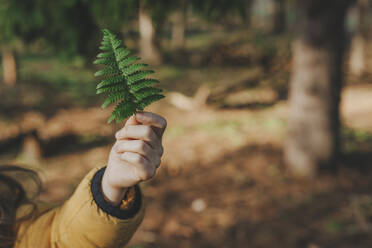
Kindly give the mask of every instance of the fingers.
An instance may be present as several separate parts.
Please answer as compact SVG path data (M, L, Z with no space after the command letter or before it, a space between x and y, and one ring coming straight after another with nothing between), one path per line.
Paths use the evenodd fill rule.
M140 180L148 180L152 178L155 174L156 173L157 165L151 162L143 156L137 153L129 152L124 152L124 153L120 155L120 159L124 161L133 165L135 169L135 172L137 176Z
M145 141L153 148L160 145L160 141L158 137L150 126L142 125L128 125L130 126L126 126L117 132L115 136L117 140L132 139Z
M137 121L145 125L149 125L154 127L154 130L158 137L161 137L167 125L167 123L165 119L159 115L149 112L140 112L135 115Z
M156 114L149 112L140 112L135 115L131 116L127 121L124 127L116 133L116 139L121 139L130 138L137 139L138 135L140 135L139 130L134 136L136 137L128 137L132 135L132 133L126 135L126 132L130 130L135 130L127 127L134 126L151 126L151 130L155 133L157 137L161 139L167 124L166 120L162 117ZM143 133L149 132L151 132L150 129L141 127ZM143 124L144 125L139 125L139 124Z
M152 178L155 174L158 167L160 166L163 150L161 138L167 125L166 120L161 116L148 112L142 112L130 117L123 128L117 132L115 136L117 140L112 150L110 157L115 158L111 161L117 161L118 168L125 168L127 172L125 177L131 177L134 182L144 181ZM125 163L120 163L121 161Z
M165 119L159 115L156 114L151 112L140 112L136 114L136 119L141 123L146 125L150 125L155 127L164 129L165 128L167 124Z
M120 140L115 143L114 148L117 153L132 152L140 154L148 158L151 158L157 156L162 156L163 152L163 151L162 147L158 147L158 146L154 149L151 147L145 142L141 140Z
M119 153L119 154L127 152L136 153L143 156L145 158L157 167L159 166L161 161L161 157L163 153L163 150L161 146L158 147L161 149L154 149L151 147L145 142L141 140L120 140L122 141L117 141L114 146L114 148L115 152Z

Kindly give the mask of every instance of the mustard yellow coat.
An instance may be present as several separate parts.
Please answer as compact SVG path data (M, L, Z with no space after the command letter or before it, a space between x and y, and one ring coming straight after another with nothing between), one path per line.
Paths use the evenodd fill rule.
M71 197L62 205L47 212L32 220L22 223L18 231L15 248L92 248L100 247L105 248L124 247L128 242L142 221L144 213L144 207L140 190L137 186L134 202L128 210L122 210L118 207L112 206L105 202L100 191L100 182L105 168L96 168L89 172L81 182Z

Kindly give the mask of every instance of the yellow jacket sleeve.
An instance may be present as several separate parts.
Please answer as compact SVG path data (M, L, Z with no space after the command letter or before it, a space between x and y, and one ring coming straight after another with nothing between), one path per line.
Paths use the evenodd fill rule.
M96 168L88 173L79 185L71 197L61 206L48 211L32 221L24 223L20 226L17 237L15 248L94 248L99 247L110 248L123 247L130 239L142 221L144 213L144 206L141 193L138 186L135 187L135 194L134 201L129 209L123 210L118 207L112 206L104 200L100 188L101 179L105 168L100 169Z

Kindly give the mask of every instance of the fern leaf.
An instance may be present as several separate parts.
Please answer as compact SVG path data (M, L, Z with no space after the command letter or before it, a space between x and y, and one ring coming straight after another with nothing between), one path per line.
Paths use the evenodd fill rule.
M109 105L118 101L122 99L126 99L128 94L124 92L120 92L116 93L115 95L115 93L106 98L106 99L102 105L101 108L103 109Z
M103 76L104 78L97 86L96 94L103 94L107 97L101 107L104 108L111 104L118 102L111 115L108 120L109 123L115 120L118 122L134 114L138 110L142 110L151 103L165 97L161 94L162 90L152 87L158 80L147 78L154 71L143 69L148 65L141 63L135 63L139 58L135 56L129 56L131 51L124 46L121 40L120 40L108 30L104 28L103 32L104 36L100 48L102 52L98 54L94 64L101 64L105 67L96 72L94 76Z
M104 53L99 53L97 56L97 58L104 58L113 57L114 55L114 53L112 52L102 52Z
M98 48L103 51L107 51L111 50L111 48L106 46L103 46L103 45Z
M111 57L106 57L108 58L101 58L97 59L92 63L97 64L109 65L109 66L117 64L116 63L115 58Z
M117 119L117 121L120 121L132 115L136 112L137 107L134 103L125 101L121 101L115 108L109 120L108 121L109 123L113 121L115 119Z
M155 72L151 70L144 70L139 72L128 76L127 79L128 86L129 85L133 84L137 82L138 82L138 81L143 79L147 76Z
M130 51L130 50L120 47L121 48L119 48L115 50L116 60L119 62L126 58L131 52Z
M120 74L121 72L117 68L108 66L98 71L93 75L96 76L102 76L109 75Z
M105 47L106 48L111 48L111 44L109 40L110 39L105 39L101 42L101 46Z
M121 41L117 39L113 39L112 42L112 46L114 50L118 48L121 44Z
M135 64L132 64L127 67L123 70L123 74L126 76L130 75L136 72L137 72L147 66L148 66L147 64L139 63Z
M128 57L124 59L119 62L119 68L122 70L124 70L126 66L127 66L136 61L140 59L140 58L135 56L131 56L129 57Z
M159 81L154 79L145 79L138 81L134 84L131 85L130 88L131 91L135 92L141 89L146 88L153 85L157 83L159 83Z
M108 86L110 87L105 87L97 89L96 94L106 93L110 93L119 92L127 90L127 86L119 83L118 84L112 85Z
M144 88L135 92L131 91L132 94L136 97L137 101L140 101L145 98L149 96L158 94L162 92L162 90L157 88L149 87L145 88Z
M103 87L112 85L122 82L124 80L123 76L119 75L118 76L114 76L107 78L103 80L97 85L96 89L103 88Z
M164 98L164 95L156 94L157 95L152 95L148 97L141 100L142 101L138 103L138 109L142 111L144 108L152 103L161 99Z

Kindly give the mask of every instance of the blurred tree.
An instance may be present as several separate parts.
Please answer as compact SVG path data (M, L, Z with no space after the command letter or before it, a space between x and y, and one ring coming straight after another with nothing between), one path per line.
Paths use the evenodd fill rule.
M140 50L140 55L143 60L154 65L160 64L163 60L161 52L159 48L158 41L156 38L157 34L161 33L162 27L166 19L173 11L178 10L184 8L182 4L183 0L160 0L156 1L144 0L139 0L139 16Z
M96 23L102 28L109 28L116 33L121 33L123 28L129 25L131 21L137 18L138 6L138 0L114 0L106 1L94 0L90 0L89 8L94 18Z
M171 37L171 46L173 50L176 50L181 49L184 47L185 39L185 32L187 20L186 17L187 10L188 4L187 6L188 1L186 0L178 0L179 4L177 8L175 8L171 17L172 26Z
M366 52L367 40L369 32L369 27L366 20L369 2L368 0L358 0L356 5L352 8L352 16L354 24L353 31L354 31L354 35L351 42L350 59L349 63L350 67L350 72L355 75L360 77L365 72L366 66Z
M255 1L253 8L254 26L257 28L262 29L269 33L276 34L281 34L287 30L287 8L292 0L264 0L260 1Z
M2 66L7 66L12 63L13 44L17 41L22 41L25 45L37 40L43 40L48 46L52 47L60 54L68 55L75 54L79 54L89 58L95 52L99 34L97 25L90 11L88 1L86 0L58 0L54 1L40 0L32 0L28 1L16 0L0 0L3 1L0 7L0 27L3 32L0 41L5 50L4 55L6 63ZM3 72L16 71L8 69ZM14 76L3 76L5 77L14 78Z
M242 14L243 14L243 18L247 27L251 27L252 23L252 11L254 3L257 0L247 0L246 2L245 0L245 5L243 6L244 10Z
M344 23L347 10L353 1L349 0L328 1L318 0L297 0L298 18L297 38L293 43L293 71L290 86L290 112L287 138L284 152L287 165L292 172L299 176L313 176L319 166L333 165L339 153L340 144L339 135L340 122L339 111L340 94L342 85L342 64L344 49L346 41Z
M15 56L15 52L13 50L3 46L2 51L2 65L3 77L3 81L5 85L12 86L16 83L17 79L17 65Z
M276 34L280 34L284 32L286 29L286 0L274 0L274 6L273 15L272 22L273 20L272 28L272 32Z
M158 65L162 63L162 57L158 47L155 41L156 30L151 15L150 7L148 6L148 2L145 0L140 0L139 13L139 19L138 19L140 38L140 55L144 61L154 65Z
M35 30L42 26L43 20L39 7L28 1L26 2L19 0L0 0L0 28L1 32L0 41L2 56L3 80L6 85L15 85L17 78L17 74L16 45L20 40L27 42L33 39ZM34 1L40 2L40 0L36 0Z
M165 20L171 12L177 9L183 8L182 4L183 0L176 1L166 0L153 1L147 0L112 0L108 1L88 0L57 0L53 1L43 0L30 0L25 3L21 0L0 0L2 3L0 7L0 17L2 30L6 31L4 35L0 38L0 43L8 45L4 49L3 63L8 70L3 70L7 72L16 71L8 69L14 60L13 53L10 44L15 40L20 40L26 43L36 40L41 39L49 46L53 48L60 54L67 56L78 54L92 60L97 49L100 35L99 28L103 28L108 27L116 33L122 33L123 27L128 24L134 19L138 18L140 38L140 50L144 60L153 64L158 64L162 61L162 57L157 45L156 39L156 35L160 30ZM6 78L15 78L8 73Z
M239 15L242 19L247 20L250 13L247 12L251 10L251 5L254 0L205 0L201 1L197 0L191 0L192 8L203 17L209 20L218 21L230 14L233 15Z
M43 39L60 54L65 55L73 55L78 54L92 60L98 45L99 36L100 34L98 25L90 9L90 1L84 0L57 0L53 1L43 0L32 0L35 1L39 1L40 9L41 7L44 20L42 28L38 31L39 37Z

